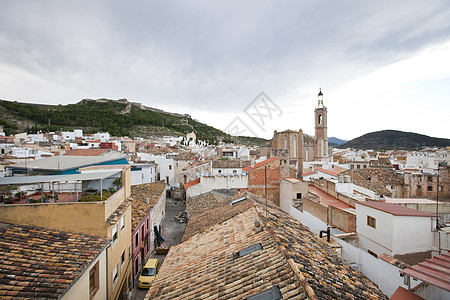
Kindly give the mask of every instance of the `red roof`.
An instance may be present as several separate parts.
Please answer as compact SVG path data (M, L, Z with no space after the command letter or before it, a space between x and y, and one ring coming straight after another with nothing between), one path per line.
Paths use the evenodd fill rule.
M414 293L400 286L399 286L392 296L388 299L391 300L425 300L425 299Z
M316 172L308 172L310 173L306 173L302 175L302 177L307 176L314 174L316 174Z
M338 173L334 172L330 170L324 169L319 167L315 167L316 171L322 172L336 177L338 176Z
M400 271L401 274L405 274L417 279L421 280L427 283L440 288L450 293L450 254L447 252L440 255L432 258Z
M110 149L74 149L65 153L65 155L74 156L96 156L100 155L109 150Z
M326 207L331 206L336 207L342 209L349 209L353 208L344 202L330 195L316 187L312 185L308 186L308 191L311 192L316 195L319 196L319 202L321 205Z
M200 183L200 179L195 179L195 180L188 182L185 184L184 183L184 187L186 190L190 187Z
M262 162L256 163L252 168L251 166L243 168L242 170L244 171L248 171L254 169L255 169L265 164L269 163L273 161L279 160L279 158L271 158L264 161L260 161Z
M435 217L432 214L420 211L410 208L391 203L370 201L368 202L357 202L357 204L359 204L373 208L393 215L402 216L407 216L430 217Z

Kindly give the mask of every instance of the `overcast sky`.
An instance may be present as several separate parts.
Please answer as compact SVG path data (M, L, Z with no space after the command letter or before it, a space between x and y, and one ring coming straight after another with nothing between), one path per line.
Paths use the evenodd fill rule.
M320 87L324 94L324 103L328 109L328 135L349 140L369 132L387 129L415 132L442 138L450 138L450 1L397 0L393 1L204 1L4 1L0 1L0 99L49 104L71 104L86 98L126 99L168 111L191 114L193 118L223 130L238 118L255 135L271 139L273 130L298 129L314 135L314 111ZM262 100L255 99L263 91L277 111L267 111L263 127L244 111Z

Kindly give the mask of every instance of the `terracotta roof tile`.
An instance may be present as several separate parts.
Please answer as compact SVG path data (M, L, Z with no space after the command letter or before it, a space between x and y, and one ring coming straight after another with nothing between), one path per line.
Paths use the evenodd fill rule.
M149 212L151 208L157 204L162 194L165 192L166 184L164 181L159 181L157 182L131 186L132 212L132 231L136 228L142 220Z
M103 154L109 150L111 149L74 149L65 153L64 155L73 156L97 156Z
M23 298L35 299L48 298L55 299L61 297L67 290L104 248L109 241L105 238L65 232L30 226L13 225L2 223L0 227L0 294L3 299L5 295Z
M196 206L188 204L194 212L190 220L197 224L192 236L180 244L171 248L160 271L145 299L241 299L265 290L275 285L279 287L283 298L303 299L315 297L321 299L388 299L373 283L344 260L331 248L304 226L270 202L266 205L265 200L246 192L248 198L237 205L248 205L226 217L221 217L225 212L230 199L219 198L210 196L210 206L206 201ZM263 249L239 258L235 255L241 250L260 242Z
M335 172L330 170L325 169L318 167L314 168L318 171L331 175L337 177L338 175L339 174Z
M175 158L175 160L184 160L193 161L197 156L197 154L190 152L180 152Z
M246 195L246 192L230 198L213 193L207 193L193 198L189 198L186 203L187 209L189 216L189 221L181 241L187 240L192 236L226 220L244 211L253 205L253 201L242 201L234 205L229 204L234 200L242 197ZM210 209L213 205L214 209Z
M212 167L215 168L242 168L250 166L251 162L252 161L245 161L238 159L234 159L236 160L216 160L212 162Z
M279 160L279 158L271 158L257 163L252 167L250 166L243 168L243 171L247 171L252 170L264 165L273 161Z
M190 187L200 183L200 179L197 179L193 180L184 184L184 188L187 189Z
M305 299L307 295L299 282L295 279L296 275L284 258L276 243L260 222L258 214L253 207L243 212L204 233L194 236L182 244L172 247L161 269L147 294L146 299L242 299L246 297L263 291L277 284L283 295ZM241 257L236 256L240 250L261 242L262 249Z

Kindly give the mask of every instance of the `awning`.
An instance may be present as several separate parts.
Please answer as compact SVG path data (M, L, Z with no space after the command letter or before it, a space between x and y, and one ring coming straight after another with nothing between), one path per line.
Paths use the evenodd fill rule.
M450 254L447 252L440 255L432 258L405 269L400 270L400 274L414 278L444 290L450 293Z
M0 177L0 185L23 185L40 183L55 182L69 182L82 181L99 180L103 180L119 173L122 171L114 170L116 171L98 172L92 172L79 174L61 175L33 176L27 176L5 177Z

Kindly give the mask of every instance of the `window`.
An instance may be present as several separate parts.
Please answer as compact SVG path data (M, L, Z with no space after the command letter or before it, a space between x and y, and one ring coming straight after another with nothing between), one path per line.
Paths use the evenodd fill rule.
M373 228L376 228L376 219L370 216L367 216L367 225Z
M92 298L99 289L99 263L97 260L97 263L93 266L89 272L89 283L90 295Z
M417 185L417 190L420 191L421 191L421 185Z
M302 193L297 193L296 197L297 195L297 199L301 199L302 197Z
M115 283L118 278L118 266L116 263L116 265L113 272L113 282Z
M172 170L172 165L169 165L169 170Z
M254 245L253 245L247 248L241 250L237 253L237 257L242 257L246 255L250 254L258 250L262 250L263 249L261 243L259 243Z
M139 238L138 231L135 235L135 248L137 248L139 244Z
M166 176L166 183L169 184L169 176Z
M367 249L368 253L375 257L378 257L377 254L372 251L368 249L368 251Z
M237 170L233 170L233 174L237 174Z
M219 174L222 173L222 170L219 169L218 172Z
M433 191L433 187L432 186L428 186L428 191Z
M122 267L124 265L126 261L126 257L125 252L126 254L126 249L122 252L121 259L121 263Z
M123 215L120 220L120 225L121 229L124 229L125 227L125 215Z
M136 276L139 270L139 258L138 256L135 260L135 274Z
M112 240L113 244L117 239L118 237L117 230L117 226L114 226L112 229Z
M281 293L278 286L273 286L269 289L254 295L252 295L245 299L250 300L261 300L265 299L270 300L282 299Z

